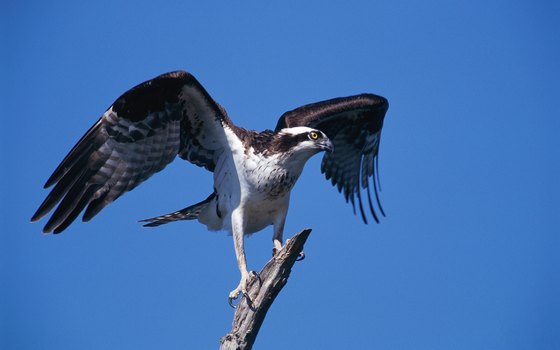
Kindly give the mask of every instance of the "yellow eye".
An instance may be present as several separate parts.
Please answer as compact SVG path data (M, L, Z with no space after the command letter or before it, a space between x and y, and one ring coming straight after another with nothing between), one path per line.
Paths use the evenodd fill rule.
M320 137L319 136L317 132L310 132L310 134L309 135L312 140L316 140Z

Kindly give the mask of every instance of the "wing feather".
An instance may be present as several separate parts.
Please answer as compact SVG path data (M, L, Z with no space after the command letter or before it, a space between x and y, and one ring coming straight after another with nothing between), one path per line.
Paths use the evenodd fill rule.
M32 221L39 220L57 206L44 228L44 232L60 232L67 228L85 208L83 220L88 221L109 204L167 166L177 156L213 171L217 158L227 144L223 127L235 128L222 107L217 104L191 74L181 71L161 75L131 89L118 98L70 151L46 182L45 188L54 187L33 216Z
M388 107L388 101L383 97L371 94L362 94L353 96L333 99L303 106L283 114L277 123L276 131L289 127L304 126L315 128L321 130L330 138L334 145L334 152L325 154L321 164L321 171L325 176L343 195L346 201L351 203L356 214L355 197L357 199L362 219L367 223L362 201L361 190L366 189L370 211L375 221L379 222L376 210L385 215L380 202L378 190L379 180L377 167L380 138L384 117ZM372 203L370 187L373 186L376 206ZM371 184L369 178L373 179Z

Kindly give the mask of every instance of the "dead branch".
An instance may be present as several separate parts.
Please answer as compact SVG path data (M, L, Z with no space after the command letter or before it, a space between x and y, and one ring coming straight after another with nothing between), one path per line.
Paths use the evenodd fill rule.
M286 283L295 262L299 255L303 251L303 247L312 229L305 229L287 241L284 247L267 263L259 274L259 278L254 278L249 282L248 290L252 303L249 303L246 297L241 298L238 304L235 312L231 331L220 339L220 350L250 350L252 347L268 310Z

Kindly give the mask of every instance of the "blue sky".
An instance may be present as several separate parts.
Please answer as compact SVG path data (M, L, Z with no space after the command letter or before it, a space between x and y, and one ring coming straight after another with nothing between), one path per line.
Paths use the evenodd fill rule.
M2 48L2 117L0 203L0 349L217 349L219 338L229 330L233 313L227 304L227 295L239 280L231 238L224 233L209 232L196 222L184 222L146 230L135 221L171 211L206 198L212 188L210 173L179 160L104 210L90 223L77 222L61 235L41 235L43 222L31 224L28 220L46 195L41 186L72 146L122 92L142 81L173 69L191 71L239 125L258 130L274 127L281 113L306 103L369 91L388 97L390 105L383 132L380 156L381 196L387 216L380 225L364 225L319 172L320 157L310 160L294 191L286 228L288 236L306 227L314 228L306 246L307 259L296 265L288 284L271 308L254 346L258 349L556 349L560 348L560 241L559 118L560 6L552 1L339 1L285 1L274 5L257 2L125 2L104 0L89 3L12 1L1 4ZM272 252L270 228L246 240L249 267L259 271Z

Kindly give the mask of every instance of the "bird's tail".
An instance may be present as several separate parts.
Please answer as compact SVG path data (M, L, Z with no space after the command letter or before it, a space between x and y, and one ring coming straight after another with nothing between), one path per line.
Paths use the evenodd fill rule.
M213 193L204 200L198 203L182 209L175 212L151 218L142 220L139 222L147 222L142 226L149 227L155 227L160 225L169 223L174 221L185 220L192 220L197 219L201 211L207 207L212 200L217 196Z

